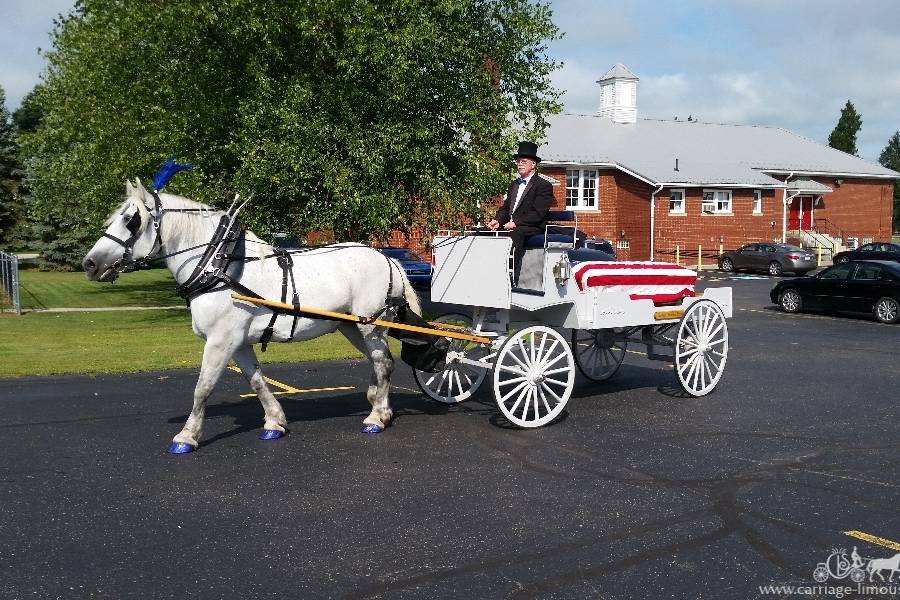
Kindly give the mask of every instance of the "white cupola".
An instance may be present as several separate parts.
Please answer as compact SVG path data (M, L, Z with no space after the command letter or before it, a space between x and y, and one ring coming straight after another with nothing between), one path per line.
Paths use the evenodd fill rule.
M622 63L618 63L597 81L600 86L600 106L598 112L599 116L608 118L617 123L636 123L636 89L638 78L626 67Z

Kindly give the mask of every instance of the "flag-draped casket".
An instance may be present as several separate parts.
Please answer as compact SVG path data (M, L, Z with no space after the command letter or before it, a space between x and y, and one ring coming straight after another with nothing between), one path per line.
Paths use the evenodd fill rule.
M670 263L639 261L585 262L573 265L573 273L579 289L583 292L590 288L601 288L600 292L611 291L622 291L628 293L631 299L649 299L657 303L666 303L678 301L695 295L694 287L698 276L695 271Z

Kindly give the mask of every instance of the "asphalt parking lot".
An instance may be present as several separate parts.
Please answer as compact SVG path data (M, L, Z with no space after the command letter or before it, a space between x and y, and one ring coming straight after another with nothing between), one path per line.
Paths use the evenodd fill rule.
M839 548L869 558L889 558L900 552L900 412L898 408L900 329L860 317L782 314L767 298L774 279L756 276L724 276L709 272L703 284L733 287L736 311L729 323L731 350L723 379L714 393L704 398L683 398L670 367L630 353L616 377L599 385L580 380L561 420L537 430L511 428L494 407L486 385L477 399L448 408L419 394L406 367L398 367L392 396L397 414L394 425L377 437L357 433L366 413L367 366L360 362L277 365L268 369L290 421L291 434L275 442L257 441L262 411L237 373L227 373L209 403L203 442L197 453L171 457L164 450L187 416L196 371L180 371L122 376L37 378L0 381L0 533L0 598L605 598L757 598L785 596L764 586L822 587L817 597L835 597L825 586L856 586L848 577L814 581L813 570ZM889 586L881 589L857 597L892 598Z

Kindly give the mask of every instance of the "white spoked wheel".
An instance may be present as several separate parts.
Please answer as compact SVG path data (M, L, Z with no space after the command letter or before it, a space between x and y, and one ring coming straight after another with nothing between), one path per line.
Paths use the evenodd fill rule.
M710 393L718 383L724 370L728 351L728 341L727 326L724 315L718 305L710 300L700 300L690 305L679 322L676 338L674 368L680 384L684 391L693 396L698 397Z
M489 347L464 340L453 339L448 351L445 369L441 372L431 373L413 369L414 379L421 390L431 399L448 404L455 404L469 399L476 393L487 375L489 365L485 365L486 368L480 368L460 362L461 357L477 361L489 354ZM472 324L471 319L464 315L451 313L439 317L432 322L470 328Z
M583 375L592 381L599 382L608 379L614 375L622 364L627 348L627 341L623 339L616 339L616 330L611 329L587 330L572 330L572 347L576 364Z
M575 371L574 359L571 349L563 336L553 329L545 326L532 326L514 333L503 343L496 357L493 375L493 388L495 400L504 416L513 424L525 428L533 428L547 424L559 416L566 404L574 387Z

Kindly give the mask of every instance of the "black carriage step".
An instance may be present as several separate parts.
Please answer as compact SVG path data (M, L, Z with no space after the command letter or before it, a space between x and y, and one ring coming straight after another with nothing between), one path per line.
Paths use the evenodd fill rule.
M657 361L672 363L674 362L674 354L660 354L653 351L652 349L648 348L646 358L650 360Z
M545 295L544 291L540 290L536 290L516 287L512 287L512 292L522 294L536 296L541 296L541 297Z

